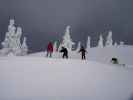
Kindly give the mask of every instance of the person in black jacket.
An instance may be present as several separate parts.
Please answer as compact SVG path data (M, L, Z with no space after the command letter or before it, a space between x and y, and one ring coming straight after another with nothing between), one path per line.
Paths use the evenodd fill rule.
M83 60L87 59L86 58L86 52L87 52L82 45L81 48L79 51L79 54L81 51L82 59Z
M63 58L67 58L68 60L68 52L67 48L63 47L62 48L60 51L62 53L63 53L62 59Z

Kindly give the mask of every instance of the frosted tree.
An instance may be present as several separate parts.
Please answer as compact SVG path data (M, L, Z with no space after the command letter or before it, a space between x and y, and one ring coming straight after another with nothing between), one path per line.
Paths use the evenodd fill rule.
M16 34L15 32L14 37L12 41L13 42L12 45L12 50L15 56L16 55L21 55L21 42L20 42L22 34L22 28L21 27L17 27Z
M21 55L22 52L21 47L21 43L20 39L21 41L22 32L22 28L21 27L17 27L17 30L16 28L14 24L15 24L15 23L14 19L11 19L8 26L8 32L6 32L4 41L2 43L2 47L3 47L1 51L0 49L0 53L3 55L9 55L11 53L14 55Z
M112 31L109 31L108 35L106 39L106 46L109 47L113 45L112 35Z
M25 36L21 47L21 55L26 55L28 52L28 47L26 41L27 43L27 38Z
M103 42L103 37L104 36L100 35L98 43L98 47L103 48L104 47Z
M78 42L77 48L76 51L78 52L80 50L81 46L81 42Z
M14 50L15 48L15 40L16 36L14 35L16 35L15 30L16 32L16 28L14 24L15 24L15 23L14 19L11 19L8 26L8 32L6 32L4 41L2 42L3 50L2 48L1 52L3 55L7 55L9 52Z
M53 47L53 51L56 52L57 50L57 41L55 41Z
M21 27L17 27L16 37L16 41L17 47L21 48L21 42L20 39L21 41L22 32L22 28Z
M67 26L65 31L65 35L63 36L63 40L60 46L64 46L65 47L70 51L72 50L72 46L75 44L72 40L70 34L70 26Z
M87 51L90 49L91 40L90 36L88 36L87 43L87 49L86 47Z
M116 43L115 41L114 46L117 47L118 45L117 41Z
M14 36L15 35L16 27L14 26L14 22L15 23L13 19L11 19L9 23L8 30L8 32L6 32L5 37L5 39L2 43L3 48L8 48L8 50L11 46L12 48Z

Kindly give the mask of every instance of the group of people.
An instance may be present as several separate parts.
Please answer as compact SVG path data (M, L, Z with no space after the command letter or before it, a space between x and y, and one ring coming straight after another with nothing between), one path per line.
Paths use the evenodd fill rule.
M52 42L49 42L47 48L47 57L52 57L53 50L53 46ZM60 51L58 52L62 53L62 57L64 60L64 58L68 59L68 51L66 47L62 47ZM81 55L82 60L85 60L86 59L86 55L87 51L85 50L84 46L81 46L80 50L77 52L82 54Z

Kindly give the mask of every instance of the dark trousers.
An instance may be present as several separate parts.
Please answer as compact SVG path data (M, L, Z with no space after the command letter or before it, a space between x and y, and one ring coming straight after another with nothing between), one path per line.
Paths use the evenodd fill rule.
M86 58L85 54L82 54L82 60L85 60Z
M66 58L68 59L68 55L67 54L63 54L63 58L62 56L63 59Z

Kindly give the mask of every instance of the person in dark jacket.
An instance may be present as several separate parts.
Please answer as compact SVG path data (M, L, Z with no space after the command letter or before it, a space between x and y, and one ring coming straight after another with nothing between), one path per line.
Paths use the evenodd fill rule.
M68 60L68 52L67 48L63 47L62 48L60 51L62 53L63 53L62 59L63 58L67 58Z
M53 50L53 46L52 42L49 42L47 48L47 57L52 57Z
M86 58L86 52L87 52L82 45L81 48L79 51L79 54L81 51L82 60L85 60Z

